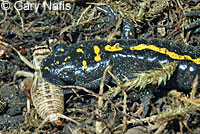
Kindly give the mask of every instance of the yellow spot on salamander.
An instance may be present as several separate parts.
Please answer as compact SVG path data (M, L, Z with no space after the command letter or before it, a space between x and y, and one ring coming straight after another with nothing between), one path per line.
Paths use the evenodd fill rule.
M101 60L101 58L99 54L100 52L100 48L99 47L95 45L93 48L94 50L94 52L96 55L94 58L95 61L97 62Z
M84 70L88 68L87 63L84 59L82 62L83 66L82 65L82 70Z
M79 46L83 47L85 45L82 44Z
M64 65L67 63L65 62L61 63Z
M63 60L66 61L69 59L71 59L71 58L69 55L68 57Z
M43 67L40 67L40 69L43 69Z
M56 63L58 66L59 62L60 61L56 61L55 65Z
M78 53L83 53L84 55L84 53L83 49L79 48L75 51Z
M132 36L134 34L132 32L128 32L130 33L128 34Z
M116 43L116 44L112 46L108 45L105 46L105 50L111 52L120 51L124 49L121 47L120 48L120 43Z
M192 59L192 57L188 55L180 55L174 52L169 51L167 48L160 48L154 45L138 44L140 45L130 47L130 50L135 51L139 50L138 51L147 49L160 53L167 55L171 58L173 59L180 60L188 60L192 61L197 64L200 64L200 58L194 59Z
M64 72L65 75L67 75L67 72Z
M53 62L51 65L54 66Z
M50 70L49 67L45 67L44 69L49 71Z
M62 48L59 50L62 52L64 52L64 49Z

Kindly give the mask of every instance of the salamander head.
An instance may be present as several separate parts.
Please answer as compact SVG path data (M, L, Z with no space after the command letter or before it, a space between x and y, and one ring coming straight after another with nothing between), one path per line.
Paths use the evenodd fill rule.
M68 59L72 58L70 56L56 55L59 53L57 52L58 53L53 53L47 57L47 58L43 60L41 67L42 76L49 82L58 85L65 85L74 84L75 82L74 65L75 67L74 62L73 62ZM62 49L63 48L59 49L62 50Z
M41 69L42 75L44 79L51 83L58 85L70 85L75 83L75 79L74 74L73 72L69 70L70 71L60 69L60 68L45 66L45 64L44 64Z

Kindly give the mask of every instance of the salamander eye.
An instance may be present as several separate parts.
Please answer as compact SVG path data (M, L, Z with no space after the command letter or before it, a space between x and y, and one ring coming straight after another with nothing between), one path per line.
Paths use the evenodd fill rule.
M68 46L65 44L59 44L55 46L53 50L53 54L57 55L61 54L66 51Z

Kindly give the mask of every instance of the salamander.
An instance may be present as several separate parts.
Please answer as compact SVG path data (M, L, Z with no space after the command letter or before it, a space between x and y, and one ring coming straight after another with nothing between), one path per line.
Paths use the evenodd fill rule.
M144 71L156 68L161 68L161 64L175 61L179 61L179 65L171 78L168 82L166 86L171 88L185 90L191 89L192 83L195 77L200 71L200 47L187 46L180 43L176 43L171 41L165 40L152 39L148 40L138 39L120 39L118 40L110 41L110 42L103 40L92 40L84 41L70 45L60 44L55 47L53 51L42 63L41 70L44 78L48 81L55 84L60 85L66 85L71 84L93 89L98 87L100 83L105 68L109 65L113 66L111 71L119 80L123 81L127 78L134 78L133 73ZM104 83L108 83L111 81L111 77L107 75Z
M155 68L161 68L161 65L166 63L175 61L179 61L179 64L176 70L170 80L166 86L172 88L186 90L190 89L193 81L196 75L199 74L200 68L200 47L187 46L180 43L176 43L171 41L165 40L151 39L147 40L141 39L131 39L135 37L134 28L132 22L128 20L124 20L122 30L122 39L115 40L110 42L103 40L91 40L79 42L71 45L61 44L57 45L54 49L52 53L42 62L41 71L45 79L51 83L58 85L67 85L71 84L88 88L94 89L98 87L100 83L104 71L107 66L112 65L112 69L111 72L120 80L124 82L127 78L131 79L136 77L132 74L141 72L139 71L144 71L151 70ZM100 7L95 7L100 11L110 17L116 25L118 19L118 15L108 4L108 11ZM107 75L105 81L106 84L110 82L115 82L112 80L110 75Z

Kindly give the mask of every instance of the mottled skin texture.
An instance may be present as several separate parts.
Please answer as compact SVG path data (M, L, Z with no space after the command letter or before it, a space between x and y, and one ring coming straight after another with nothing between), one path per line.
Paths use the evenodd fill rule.
M169 41L163 41L155 39L147 40L134 39L128 40L123 39L109 42L102 40L97 40L85 41L78 43L73 44L69 46L64 44L57 45L51 55L50 55L43 61L41 70L45 79L50 82L59 85L67 85L71 84L95 89L99 86L103 73L104 69L109 65L113 65L112 71L120 80L124 80L124 76L131 78L135 77L130 73L134 73L140 71L144 71L156 68L160 68L162 63L171 62L175 60L165 54L162 54L152 50L147 49L145 50L130 50L130 46L135 46L141 44L154 45L160 48L167 48L169 51L177 53L179 55L188 55L195 59L200 57L199 48L190 46L187 46ZM200 64L197 64L189 60L185 59L186 60L181 60L177 69L169 82L168 86L171 88L187 90L191 88L192 83L195 77L199 72L199 68ZM123 50L113 52L109 52L104 49L105 46L109 44L111 46L115 45L116 43L120 44L119 48L123 48ZM100 49L99 57L100 56L102 60L97 61L93 58L97 55L94 52L94 45L98 46ZM107 75L105 83L109 83L111 76ZM83 61L86 61L87 64L83 70ZM84 51L80 52L77 52L78 47ZM68 57L66 64L64 60ZM54 64L53 66L50 64Z

